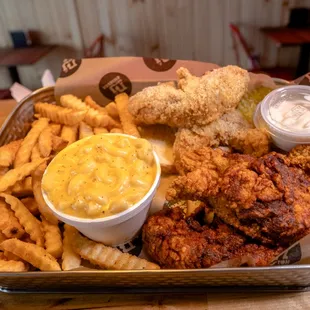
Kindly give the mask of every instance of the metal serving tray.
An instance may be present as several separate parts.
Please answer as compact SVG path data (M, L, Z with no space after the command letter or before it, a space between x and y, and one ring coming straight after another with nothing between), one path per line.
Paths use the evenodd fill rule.
M116 271L80 271L5 273L0 273L0 291L7 292L79 292L83 291L92 292L141 292L153 292L194 290L195 292L217 288L232 290L238 288L243 289L266 290L306 290L310 283L310 265L288 266L250 268L227 268L186 270ZM0 146L14 140L24 137L33 119L33 104L39 101L54 102L54 87L47 87L36 91L22 101L14 110L3 125L0 131Z

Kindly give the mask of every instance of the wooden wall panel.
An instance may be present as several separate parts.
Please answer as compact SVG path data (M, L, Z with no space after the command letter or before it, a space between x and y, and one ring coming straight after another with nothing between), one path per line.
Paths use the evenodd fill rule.
M77 6L77 10L78 16L81 32L83 43L84 48L88 48L97 37L101 34L100 23L100 14L98 13L98 9L97 2L93 1L77 0L76 4Z
M105 56L142 56L170 58L192 59L217 63L221 65L236 63L236 58L233 50L231 37L228 25L231 21L240 24L242 32L258 53L262 56L262 60L265 65L274 65L278 62L282 65L288 65L296 63L299 50L295 48L286 48L279 51L272 42L266 39L259 31L259 27L285 25L288 20L289 9L298 6L310 6L310 0L87 0L0 0L0 47L11 45L8 30L31 29L41 32L42 43L59 45L60 47L34 66L20 67L19 71L23 82L28 88L36 88L40 86L39 79L45 68L50 68L56 77L59 72L61 63L63 58L82 56L84 48L89 47L99 34L103 33L106 37L105 48ZM4 67L0 69L0 88L10 87L10 80ZM247 59L243 53L241 65L248 67Z

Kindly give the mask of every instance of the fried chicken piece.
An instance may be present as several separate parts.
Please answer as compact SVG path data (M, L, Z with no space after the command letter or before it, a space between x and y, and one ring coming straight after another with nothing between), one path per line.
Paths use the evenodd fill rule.
M310 172L310 146L309 144L307 145L299 145L292 149L289 154L289 158L291 163L291 165L296 166L303 169L307 172Z
M241 267L239 266L246 267L244 266L252 267L256 267L269 266L273 259L283 252L286 249L282 247L271 248L261 245L255 244L249 243L251 244L247 244L236 251L231 259L227 262L222 262L216 265L215 268L224 267Z
M212 149L208 147L204 147L193 151L184 151L175 163L177 170L182 176L176 178L166 193L166 198L169 200L183 199L192 200L200 200L206 196L213 196L217 194L219 189L219 180L227 169L232 165L237 165L247 167L256 159L254 157L247 155L231 154L219 149Z
M190 129L185 128L179 129L176 135L176 139L174 145L174 152L176 157L178 157L180 152L184 150L194 150L205 146L218 147L219 145L226 146L230 146L234 149L246 154L251 154L255 156L261 156L266 154L269 152L270 142L269 134L265 131L258 129L251 128L251 125L246 121L238 110L234 110L225 114L219 119L204 127L194 126Z
M207 147L202 147L198 149L189 150L183 149L179 157L175 161L175 165L177 170L179 174L183 175L191 171L193 171L199 168L204 167L211 170L219 170L223 172L225 171L229 164L229 159L225 157L227 154L223 150L218 148L214 149Z
M288 245L301 238L310 227L310 179L301 169L290 167L290 162L286 156L275 153L271 153L259 158L237 154L223 154L224 159L230 161L223 173L216 165L212 166L203 164L198 168L182 176L176 178L167 192L167 200L183 199L208 201L214 209L215 214L225 222L252 238L267 244L282 245Z
M219 263L219 262L233 258L242 262L241 257L250 254L254 254L252 264L257 264L263 266L268 264L272 258L278 254L278 250L252 244L249 245L245 237L237 233L231 228L225 224L213 220L212 226L201 224L199 218L204 218L204 209L197 210L196 214L185 219L182 210L177 207L172 209L166 208L149 217L143 228L143 239L146 250L153 260L157 262L163 268L206 268Z
M270 151L270 146L271 142L269 133L266 130L253 128L255 129L243 130L239 130L234 137L230 139L229 144L233 149L239 151L244 154L249 154L258 157L262 156L266 154Z
M222 68L216 69L200 77L192 76L188 70L182 67L177 70L179 78L179 90L170 84L166 83L151 87L147 87L130 98L128 109L134 117L136 121L146 124L166 124L172 127L185 127L189 128L195 125L199 126L203 126L212 122L220 117L224 114L235 109L242 97L246 92L248 88L250 78L248 72L236 66L228 66Z

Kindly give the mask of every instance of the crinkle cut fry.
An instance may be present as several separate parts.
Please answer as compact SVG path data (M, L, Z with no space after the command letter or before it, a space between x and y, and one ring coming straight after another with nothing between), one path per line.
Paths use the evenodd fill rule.
M49 129L50 128L53 135L58 136L59 136L59 135L61 131L61 124L54 123L50 123L49 125Z
M32 265L43 271L60 271L61 269L56 259L45 250L37 245L24 242L17 239L8 239L0 244L0 249L8 251L18 256L23 260L30 263Z
M2 146L1 148L0 146L0 166L3 167L8 167L12 165L14 161L19 148L22 142L22 140L18 140Z
M81 122L79 126L79 139L82 139L86 137L94 135L94 133L91 127L85 123L83 122Z
M0 201L0 215L1 213L0 222L0 230L2 233L0 240L4 238L21 238L24 234L25 232L22 226L19 222L17 218L15 217L14 213L3 200L2 198Z
M95 128L94 129L94 134L96 135L106 133L110 132L105 128L101 127L97 127Z
M38 207L38 205L36 201L33 197L27 197L22 199L21 200L21 201L30 212L35 216L39 215L40 213Z
M86 96L84 100L85 104L89 106L89 107L101 112L101 113L106 114L108 114L107 110L103 107L99 105L93 100L91 96Z
M47 103L36 103L34 106L36 112L40 114L42 116L48 118L52 121L58 123L70 126L73 126L78 124L84 119L86 112L87 111L77 111L67 108L65 108Z
M61 232L58 225L49 223L43 216L42 219L42 227L44 232L45 246L46 251L50 254L56 258L57 258L61 257L63 249Z
M75 110L82 111L87 111L89 108L82 100L71 94L65 94L67 95L62 95L60 98L60 102L61 106Z
M47 159L39 159L39 160L32 162L24 164L14 169L9 170L7 173L0 178L0 192L2 192L6 191L9 187L13 186L17 182L22 180L26 177L30 175L38 166L45 162L46 162Z
M138 137L140 137L140 133L139 132L136 125L135 125L133 117L128 110L128 95L125 93L121 93L115 97L116 106L119 114L124 133Z
M49 121L47 118L40 118L36 123L31 129L23 140L20 147L17 152L14 162L14 167L17 168L30 161L32 150L35 145L36 144L41 133L48 125Z
M35 171L33 171L32 176L32 180L33 192L36 202L37 202L40 213L50 222L57 225L58 221L56 217L55 217L50 209L45 202L41 190L41 182L46 166L46 164L41 164L43 165L39 165Z
M51 127L47 126L41 133L39 136L38 143L39 148L41 156L44 158L49 156L51 154L52 148L52 131Z
M39 147L38 143L36 143L33 148L32 150L31 157L31 161L33 162L37 160L42 158L39 148Z
M52 149L54 152L58 152L65 148L68 144L69 142L62 138L58 136L54 135L52 137Z
M100 243L97 243L88 239L84 237L77 233L73 241L73 246L76 252L83 258L90 261L91 263L99 266L105 269L119 270L140 269L160 269L159 266L144 259L142 259L127 253L123 253L118 249L106 246Z
M3 272L19 272L28 271L28 268L23 262L19 261L15 261L9 260L9 261L0 259L0 271Z
M107 114L103 114L98 111L91 108L88 109L90 110L88 110L84 120L87 124L93 127L103 127L111 129L116 127L117 128L121 127L120 123L116 121L108 115Z
M117 108L115 102L111 101L113 102L110 102L107 106L106 104L105 108L110 116L116 119L120 118L119 117L118 109Z
M68 145L76 141L77 140L78 126L79 125L71 126L65 126L67 125L63 126L61 133L61 138L69 143L68 144Z
M6 167L0 166L0 177L4 175L10 170L9 167Z
M4 198L5 200L11 207L19 221L24 228L27 233L29 234L31 239L36 242L37 245L43 247L44 245L44 238L43 233L41 228L41 224L31 213L23 204L20 200L13 196L5 194L0 194L0 196Z
M18 197L32 196L32 179L30 175L29 177L27 177L23 180L16 183L15 184L11 189L12 191L12 195Z
M65 270L70 270L75 269L81 266L81 259L80 255L79 255L73 251L72 242L78 232L75 228L67 224L64 225L63 243L62 264L62 269Z
M83 111L87 113L86 114L84 120L89 126L96 127L104 127L109 128L120 127L120 124L113 119L105 112L104 113L100 110L99 109L95 109L86 104L80 99L75 96L71 95L63 95L60 99L60 104L65 107L68 108L79 111ZM94 103L93 99L92 101L92 105ZM89 102L89 97L88 100Z

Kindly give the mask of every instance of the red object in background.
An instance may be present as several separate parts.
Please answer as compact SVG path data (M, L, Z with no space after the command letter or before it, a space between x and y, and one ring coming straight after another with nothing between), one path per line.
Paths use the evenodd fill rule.
M89 58L104 57L104 36L103 34L96 38L96 39L91 45L91 46L84 51L84 58Z
M236 55L237 63L240 67L240 57L237 45L238 41L240 43L247 56L248 59L251 64L250 72L259 73L264 73L270 75L270 76L287 80L292 80L294 77L294 69L290 68L278 67L267 68L261 67L258 56L254 54L248 43L247 43L238 26L231 23L230 28L233 41L233 45L235 54Z
M0 100L8 99L12 99L11 93L9 89L0 89Z

